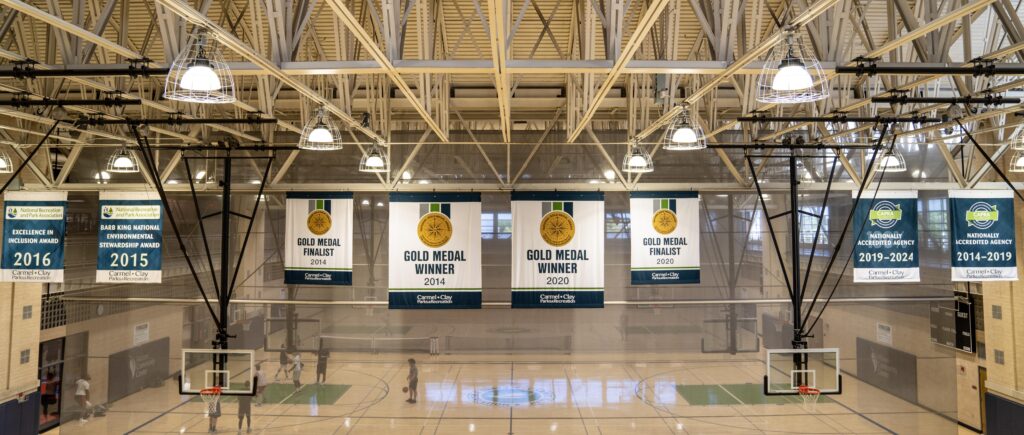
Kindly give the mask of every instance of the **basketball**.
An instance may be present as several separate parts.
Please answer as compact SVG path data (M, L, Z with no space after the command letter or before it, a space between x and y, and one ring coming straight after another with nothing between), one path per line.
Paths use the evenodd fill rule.
M407 393L409 389L407 388L409 387L403 387L402 390L403 393Z

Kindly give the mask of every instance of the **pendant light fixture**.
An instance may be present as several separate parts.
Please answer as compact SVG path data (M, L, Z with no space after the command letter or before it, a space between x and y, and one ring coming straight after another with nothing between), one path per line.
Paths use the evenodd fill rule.
M906 161L902 155L897 149L893 148L893 149L888 150L883 154L879 163L879 168L884 170L887 173L894 173L905 172L907 169Z
M167 99L195 103L230 103L236 101L233 77L227 64L224 60L216 39L207 34L206 30L199 28L184 48L174 60L165 81L164 95Z
M788 104L810 102L829 97L828 81L819 62L813 54L803 46L801 35L794 29L786 29L782 40L771 52L765 61L757 81L757 101L765 103Z
M14 167L11 159L7 153L0 151L0 173L6 174L13 173Z
M1011 159L1008 170L1009 172L1020 173L1024 172L1024 130L1018 129L1012 140L1011 147L1015 151Z
M140 168L135 158L128 150L126 146L124 146L112 154L108 160L106 171L112 173L138 173Z
M1018 149L1014 154L1010 163L1009 168L1009 172L1020 173L1024 172L1024 151Z
M325 151L339 150L343 148L343 143L341 137L341 131L332 120L324 107L320 107L314 115L306 124L302 130L298 148L306 150Z
M697 150L706 148L706 141L703 129L698 125L692 121L689 115L689 107L684 105L681 112L670 124L666 135L662 145L663 149L676 151L679 150Z
M362 157L360 161L359 171L369 173L384 173L389 172L390 168L388 157L384 148L383 140L377 140L373 145ZM370 113L364 113L362 120L362 127L370 129Z
M389 162L386 154L380 142L376 142L364 155L360 161L359 172L376 173L385 173L389 171Z
M634 139L631 140L629 149L623 158L621 170L628 173L646 173L653 172L653 162L649 153Z

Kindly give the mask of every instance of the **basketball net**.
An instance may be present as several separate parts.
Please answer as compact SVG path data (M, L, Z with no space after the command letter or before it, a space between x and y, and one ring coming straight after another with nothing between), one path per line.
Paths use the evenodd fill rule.
M820 396L820 390L812 387L801 385L798 389L799 394L803 401L804 408L808 411L812 411L816 408L816 404Z
M214 414L216 410L217 404L221 395L221 387L217 386L201 389L199 394L207 408L207 416L210 416Z

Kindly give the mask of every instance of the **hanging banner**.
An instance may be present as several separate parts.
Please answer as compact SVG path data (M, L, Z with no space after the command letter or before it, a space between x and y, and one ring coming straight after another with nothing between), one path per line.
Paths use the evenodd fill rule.
M285 284L324 285L352 285L352 232L353 194L349 192L287 192L286 198L285 262Z
M604 196L602 192L513 192L511 197L512 223L512 308L601 308L604 303L604 245L605 231Z
M20 192L9 192L5 195L2 261L0 265L0 280L7 282L44 282L59 283L63 281L64 269L64 245L66 224L67 192Z
M162 279L162 204L157 193L135 192L100 192L99 203L100 216L97 236L98 240L97 268L96 283L160 283Z
M389 227L389 309L410 309L480 308L482 291L481 264L481 195L477 193L391 193Z
M949 190L949 208L951 228L951 249L952 281L1017 281L1017 264L1015 250L1014 196L1011 190Z
M854 282L920 282L918 241L917 191L878 191L873 199L862 196L854 215L853 234L856 238L854 249Z
M680 192L631 192L630 199L631 284L635 285L700 283L699 221L699 196L697 192Z

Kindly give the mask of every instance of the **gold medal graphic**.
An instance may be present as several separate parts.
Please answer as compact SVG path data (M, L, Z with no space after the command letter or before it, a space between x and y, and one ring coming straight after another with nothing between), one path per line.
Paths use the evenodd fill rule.
M422 216L418 222L417 233L418 237L423 244L432 248L437 248L443 246L451 239L453 231L450 219L442 213L436 212L431 212Z
M309 214L307 218L307 226L308 230L319 237L329 231L332 225L332 222L330 214L323 210L315 210Z
M540 225L540 233L545 242L552 246L559 247L568 243L573 239L575 232L575 225L572 217L567 213L563 211L551 211L542 218Z
M671 210L663 209L658 211L653 215L652 226L657 232L663 235L667 235L673 232L677 226L677 216Z

